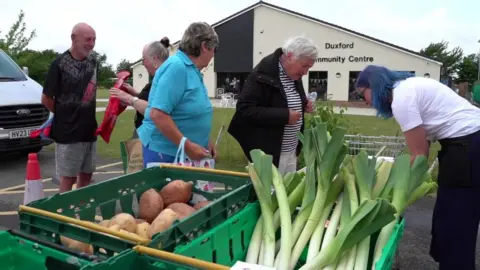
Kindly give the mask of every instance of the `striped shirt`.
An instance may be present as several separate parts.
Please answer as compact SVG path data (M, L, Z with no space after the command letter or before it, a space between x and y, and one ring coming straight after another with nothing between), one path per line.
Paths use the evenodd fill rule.
M289 77L285 71L281 63L279 61L279 68L280 80L284 89L287 98L288 108L302 113L302 102L299 94L297 91L294 80ZM298 143L298 139L297 134L300 131L302 123L302 115L295 125L288 124L285 126L283 138L281 151L282 153L295 151L297 147Z

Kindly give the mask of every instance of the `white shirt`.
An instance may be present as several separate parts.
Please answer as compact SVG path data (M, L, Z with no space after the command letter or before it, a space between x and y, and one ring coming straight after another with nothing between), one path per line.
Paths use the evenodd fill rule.
M442 83L433 79L420 77L412 77L397 83L393 90L392 112L394 117L401 127L402 133L419 126L423 127L427 134L427 139L433 141L448 138L453 138L468 135L480 130L480 109L476 107Z

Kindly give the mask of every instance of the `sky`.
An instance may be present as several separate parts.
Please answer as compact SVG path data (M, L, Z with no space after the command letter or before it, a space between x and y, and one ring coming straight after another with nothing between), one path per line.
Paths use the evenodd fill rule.
M225 18L259 1L255 0L237 0L233 1L207 0L198 1L192 0L83 0L79 1L63 0L0 0L0 35L5 34L16 20L18 14L23 8L28 30L36 29L37 36L28 47L36 50L51 49L62 52L70 46L70 35L72 27L79 22L86 22L94 27L97 35L96 51L107 54L107 62L115 66L123 59L135 61L141 58L141 52L144 44L168 36L172 43L180 39L185 29L192 21L203 21L212 24ZM417 51L427 46L431 42L449 41L451 47L461 46L466 54L478 52L480 47L480 1L476 0L416 0L327 0L267 0L266 2L357 31L388 42Z

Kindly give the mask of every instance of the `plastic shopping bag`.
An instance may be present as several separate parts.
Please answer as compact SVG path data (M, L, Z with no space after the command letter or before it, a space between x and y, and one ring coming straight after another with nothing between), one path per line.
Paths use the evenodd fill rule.
M106 108L103 120L101 124L95 132L95 136L100 135L106 143L109 143L111 135L115 126L116 121L118 116L127 108L127 104L126 104L117 98L111 97L110 96L108 104ZM120 71L117 75L117 80L113 87L126 91L122 86L125 81L131 76L130 72L126 71Z
M185 151L184 146L185 146L186 138L182 138L177 153L173 162L174 165L182 166L195 167L214 168L215 164L215 160L213 158L209 158L203 159L199 161L192 161L185 155ZM196 188L205 192L214 192L214 184L211 182L201 180L197 180L195 184ZM203 196L199 194L194 193L192 197L191 203L195 204L201 201L206 201L207 199ZM146 167L148 168L161 165L163 163L148 163Z
M50 114L50 115L46 122L41 125L38 129L31 132L30 137L31 138L36 138L40 137L43 139L49 138L51 127L53 120L53 114Z
M215 165L215 160L211 158L207 158L197 161L191 161L185 154L185 146L186 138L184 137L181 141L174 162L174 164L181 166L200 167L211 168L213 169ZM213 192L214 188L214 184L211 182L201 180L197 180L195 185L197 189L207 192ZM207 200L204 196L197 194L193 194L191 202L195 204L201 201L205 201Z

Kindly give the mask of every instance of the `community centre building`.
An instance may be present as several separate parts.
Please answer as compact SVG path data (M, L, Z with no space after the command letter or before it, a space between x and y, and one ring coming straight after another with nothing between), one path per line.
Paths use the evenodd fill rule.
M372 64L383 65L394 70L411 72L418 76L430 77L440 81L441 63L424 56L419 53L357 32L268 3L261 1L241 11L212 25L219 36L220 48L208 67L203 70L204 78L210 98L218 98L220 92L228 92L239 93L247 76L254 66L264 57L283 45L286 39L291 36L304 35L314 40L319 49L318 59L303 80L305 90L309 92L316 91L320 97L328 96L329 99L352 105L359 104L350 93L354 90L354 84L359 72L367 65ZM150 79L145 68L140 60L133 64L133 86L137 89L141 89ZM179 42L175 42L171 48L171 54L175 52Z

